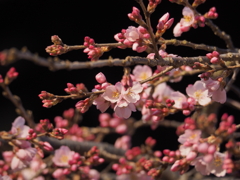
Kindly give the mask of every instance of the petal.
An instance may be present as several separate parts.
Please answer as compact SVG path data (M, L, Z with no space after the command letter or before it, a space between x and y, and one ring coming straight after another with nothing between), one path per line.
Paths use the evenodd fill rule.
M222 90L218 89L217 91L213 92L212 99L217 102L222 103L222 104L226 102L226 93L225 89Z

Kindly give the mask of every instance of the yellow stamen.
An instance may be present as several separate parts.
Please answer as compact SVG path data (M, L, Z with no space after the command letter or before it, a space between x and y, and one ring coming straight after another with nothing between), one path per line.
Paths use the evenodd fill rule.
M64 155L62 155L60 159L61 161L62 162L67 163L68 161L68 156Z
M143 81L144 80L148 78L147 73L143 72L144 73L141 73L140 77Z
M114 92L113 92L112 96L113 98L117 98L119 95L120 94L116 91Z
M192 16L184 16L185 21L189 22L192 21Z
M217 155L214 160L214 165L218 167L218 166L222 165L222 159Z

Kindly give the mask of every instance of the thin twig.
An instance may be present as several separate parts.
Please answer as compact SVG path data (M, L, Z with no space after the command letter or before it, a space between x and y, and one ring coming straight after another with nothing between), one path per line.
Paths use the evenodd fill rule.
M219 48L215 46L210 46L203 44L198 44L190 42L185 40L170 39L168 40L159 40L158 43L161 44L171 45L178 46L183 46L190 47L194 49L198 49L212 52L213 51L218 51L220 53L237 52L235 50L225 49Z
M18 109L16 110L18 114L22 116L26 120L28 125L29 125L29 127L33 128L35 127L35 123L33 119L33 117L31 113L31 111L26 111L21 102L21 99L17 96L12 94L12 93L7 85L3 84L1 84L2 89L4 90L3 95L9 99L15 106Z
M231 78L227 84L225 88L226 92L228 92L231 88L231 87L235 81L237 77L238 72L239 74L239 69L234 69L233 74Z
M227 99L225 104L233 107L238 110L240 110L240 103L239 102L229 98Z
M156 78L158 78L162 76L166 73L170 71L175 67L171 66L169 67L168 67L164 70L159 73L144 80L140 81L141 85L142 84L146 82L150 81Z
M220 38L224 40L227 46L227 48L234 50L234 46L232 41L230 35L226 34L225 32L220 30L211 20L206 18L205 20L205 24L210 27L212 31L213 31L215 35L219 36Z
M154 49L155 57L156 58L159 60L162 60L162 58L159 54L158 51L158 47L156 42L154 32L153 34L153 29L151 25L150 15L151 17L151 15L147 10L143 2L143 0L137 0L137 1L141 7L143 11L145 18L147 26L147 29L150 35L152 43Z

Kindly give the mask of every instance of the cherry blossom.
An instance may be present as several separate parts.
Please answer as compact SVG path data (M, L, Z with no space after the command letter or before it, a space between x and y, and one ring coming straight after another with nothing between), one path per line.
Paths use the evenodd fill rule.
M23 124L25 124L25 119L22 117L20 116L16 118L12 124L11 133L15 135L17 135L18 138L26 138L28 136L30 127L29 127Z
M24 168L28 166L34 157L36 155L37 151L35 148L29 147L28 148L22 149L17 150L17 151L11 162L11 166L12 170L19 170Z
M116 107L115 105L114 110L116 114L118 117L122 117L126 119L130 117L131 115L132 110L134 113L136 110L136 108L134 104L132 103L128 103L126 100L122 99L116 104Z
M207 163L204 161L203 156L201 156L197 157L193 162L192 160L191 165L194 165L196 170L202 174L203 175L209 175L210 173L209 169L207 167Z
M210 78L207 80L202 80L205 84L208 90L209 90L209 95L213 98L211 99L217 102L222 103L222 104L226 102L226 93L225 89L221 89L220 84L220 82L216 80L214 80Z
M204 106L210 103L211 102L211 98L209 96L209 92L205 85L202 81L197 81L193 84L195 85L189 85L186 89L186 93L187 91L188 96L194 98L200 105Z
M186 96L178 91L174 92L172 92L170 96L171 100L174 100L175 104L174 102L173 108L174 107L178 109L182 109L183 107L183 103L187 103L187 100Z
M152 76L152 71L150 67L146 65L142 66L141 65L137 65L133 70L133 74L136 80L137 81L141 81L146 79Z
M106 100L112 102L110 103L115 103L119 101L121 99L121 95L123 88L122 84L119 82L114 85L116 86L112 85L108 86L105 91L102 95L102 97Z
M65 146L61 146L59 149L55 150L55 152L54 156L52 160L53 161L55 165L62 167L66 167L69 166L69 160L72 160L75 153L75 152L70 150L69 147Z
M198 142L200 138L201 132L200 130L193 130L187 129L184 134L179 136L178 141L183 144L186 142L191 143L191 144L196 143Z
M195 20L194 12L188 7L184 7L182 13L184 17L184 18L181 19L179 23L177 23L177 24L174 28L173 33L175 37L180 37L183 32L187 32L191 27Z
M217 151L214 155L214 159L208 163L207 168L208 166L208 169L210 172L218 177L222 177L225 176L226 172L226 170L222 167L224 162L225 154L218 152Z

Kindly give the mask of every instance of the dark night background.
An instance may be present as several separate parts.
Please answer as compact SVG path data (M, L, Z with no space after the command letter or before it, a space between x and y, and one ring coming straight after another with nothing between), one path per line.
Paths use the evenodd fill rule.
M132 11L132 6L140 7L134 0L89 0L89 1L77 0L0 0L0 51L8 48L15 47L20 49L25 46L33 53L37 52L40 56L48 58L48 54L45 51L46 46L51 44L50 36L58 34L65 44L72 45L78 45L83 44L83 40L85 36L89 36L95 39L96 43L105 43L116 42L113 37L117 33L129 26L138 26L127 18L127 14ZM21 97L24 107L33 111L33 114L36 122L46 118L53 120L54 116L61 115L64 110L74 107L77 100L67 100L49 109L43 108L38 95L42 90L61 95L66 94L64 90L66 83L70 82L74 84L82 82L91 90L96 82L94 77L100 71L105 74L109 82L114 83L120 80L122 76L122 67L108 67L100 69L68 71L64 70L53 72L44 67L37 66L32 62L21 60L14 64L0 68L0 74L4 75L10 67L14 66L19 73L19 76L10 86L13 93ZM231 35L235 46L240 47L239 23L240 11L240 0L207 0L205 4L200 6L198 9L203 14L215 5L219 14L219 18L213 21L222 30ZM174 129L159 128L152 132L149 128L141 128L133 138L133 145L140 145L149 136L153 136L162 145L161 148L177 148L177 142ZM183 34L179 39L185 39L195 43L203 43L220 47L225 48L224 42L213 34L209 27L192 29L188 32ZM182 16L182 6L170 3L168 0L163 0L152 17L152 24L154 29L159 18L168 11L175 20L173 28ZM12 122L17 116L14 110L15 108L10 101L0 95L0 119L1 123L0 130L9 130ZM181 56L188 56L205 55L206 51L198 51L188 48L169 46L166 52L177 54ZM100 58L105 59L111 55L114 58L124 58L129 55L147 56L145 53L139 54L129 49L125 50L115 49L105 54ZM98 126L97 118L99 113L94 106L84 115L83 125L92 126ZM79 50L60 56L60 59L74 61L88 61L86 54ZM184 78L182 82L175 84L171 84L174 90L179 90L185 93L185 87L189 84L194 82L197 78ZM223 106L222 111L227 113L236 115L237 121L239 117L238 111ZM167 39L174 38L172 32L172 28L167 31L163 37ZM184 117L179 113L177 116L173 116L172 119L183 121ZM238 99L232 92L227 93L231 98ZM105 140L112 142L114 140L106 138ZM139 113L133 113L138 117ZM238 84L239 80L234 83Z

